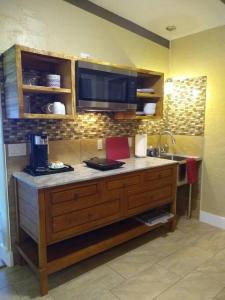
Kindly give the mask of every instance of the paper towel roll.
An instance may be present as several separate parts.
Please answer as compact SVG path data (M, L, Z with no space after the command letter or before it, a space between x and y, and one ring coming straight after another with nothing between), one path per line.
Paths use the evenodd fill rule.
M147 151L147 134L139 134L135 136L135 156L138 157L146 157Z

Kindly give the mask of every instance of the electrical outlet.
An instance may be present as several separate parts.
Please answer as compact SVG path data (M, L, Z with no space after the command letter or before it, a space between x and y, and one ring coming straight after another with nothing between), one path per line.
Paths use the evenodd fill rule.
M98 150L102 150L103 148L103 143L102 139L98 139L97 142L97 148Z
M130 149L132 146L132 137L128 137L128 142Z
M24 143L20 143L18 144L8 144L8 155L9 157L24 156L27 154L26 148L26 144Z

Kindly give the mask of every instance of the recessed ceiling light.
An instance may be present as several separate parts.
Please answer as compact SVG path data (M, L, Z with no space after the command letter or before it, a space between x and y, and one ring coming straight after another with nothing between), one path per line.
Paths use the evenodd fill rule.
M171 26L167 26L166 29L168 31L172 31L176 30L176 26L174 25L169 25Z

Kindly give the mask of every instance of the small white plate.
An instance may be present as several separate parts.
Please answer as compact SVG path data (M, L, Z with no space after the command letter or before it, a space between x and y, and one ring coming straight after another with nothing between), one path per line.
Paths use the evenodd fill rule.
M49 166L49 169L55 170L65 168L69 166L64 165L63 166L57 167L53 167Z

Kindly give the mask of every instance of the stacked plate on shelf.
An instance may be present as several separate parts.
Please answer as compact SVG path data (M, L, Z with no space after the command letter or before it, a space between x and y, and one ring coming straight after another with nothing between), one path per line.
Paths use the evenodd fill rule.
M41 75L39 71L38 70L30 69L24 69L23 72L23 84L28 85L38 85L40 80L40 75Z
M61 86L60 81L61 83L61 76L58 74L49 74L45 72L40 72L39 70L31 69L24 69L23 72L23 84L28 85L35 85L33 86L40 85L55 88L60 88Z
M156 91L152 88L138 88L137 91L139 93L153 93Z

